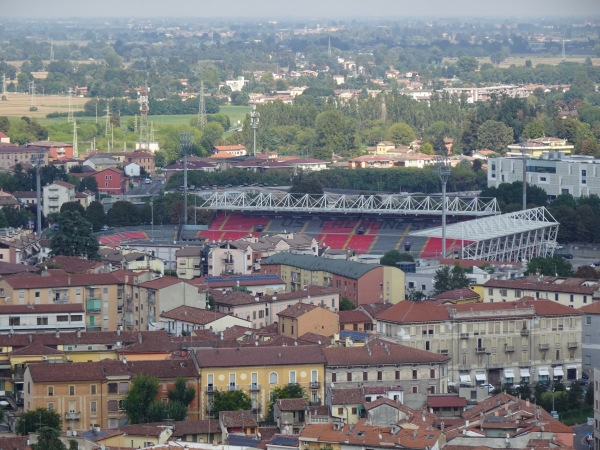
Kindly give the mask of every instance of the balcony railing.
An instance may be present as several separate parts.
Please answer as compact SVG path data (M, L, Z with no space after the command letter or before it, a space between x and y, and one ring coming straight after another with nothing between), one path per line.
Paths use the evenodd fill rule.
M79 412L74 412L70 411L72 412L66 412L65 415L65 420L80 420L81 418L81 413Z
M460 333L460 338L463 339L468 339L469 337L469 333Z
M447 355L449 354L449 350L447 349L443 349L439 350L439 353L443 355Z
M88 326L90 325L86 326L86 331L89 332L101 331L102 329L102 327L98 325L99 326Z
M206 392L214 392L216 390L214 386L212 385L207 385L206 388Z
M255 383L251 383L249 387L249 390L252 391L260 391L261 389L261 388L260 384Z
M101 309L97 308L96 308L90 307L92 308L86 308L86 313L89 314L95 315L97 314L101 314Z
M233 391L237 390L237 385L233 384L231 384L228 387L228 389L229 391Z
M322 388L321 387L321 383L318 381L311 381L309 387L314 390Z
M486 353L486 348L484 347L480 347L476 348L476 353L478 354L482 354Z
M579 345L578 342L568 342L568 348L578 348Z
M523 336L529 336L530 334L530 330L528 329L521 329L520 334Z
M510 353L508 352L513 352L515 351L515 347L511 345L512 346L506 345L505 346L505 352Z
M549 349L550 345L551 344L546 344L540 343L539 346L539 350L541 351L545 351Z

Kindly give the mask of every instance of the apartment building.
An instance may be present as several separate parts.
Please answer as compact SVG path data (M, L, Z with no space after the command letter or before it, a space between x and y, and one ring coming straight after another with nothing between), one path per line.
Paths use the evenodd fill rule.
M210 330L214 332L222 332L231 327L238 326L247 328L251 325L249 321L243 319L235 316L205 309L191 307L183 305L172 310L163 312L160 316L160 327L177 336L184 335L189 335L198 330Z
M583 374L587 375L590 379L593 377L594 367L600 367L600 302L595 302L579 309L583 313L582 322L582 366ZM593 379L599 380L597 377Z
M43 250L40 241L42 239L30 230L9 228L0 229L0 262L24 265L34 265L41 261Z
M216 311L233 315L251 321L253 328L261 328L272 324L277 321L277 315L290 306L299 302L303 303L319 305L326 307L333 311L339 311L339 293L335 288L315 286L309 286L306 290L291 292L279 292L272 295L257 295L235 290L223 292L211 289L210 293L213 297Z
M291 383L298 384L305 389L309 398L324 398L323 384L325 369L325 359L319 346L275 346L234 348L198 349L195 353L200 372L200 379L198 389L202 397L202 417L213 416L211 408L212 398L216 390L244 390L251 396L253 415L266 415L271 393L274 389Z
M186 246L176 251L175 253L177 268L177 277L183 279L192 279L204 275L207 264L207 251L204 246Z
M2 145L0 148L0 169L7 171L12 171L17 163L27 167L35 165L39 162L43 166L48 165L48 150L40 147L27 147L8 145Z
M594 409L594 427L593 427L594 445L593 446L594 450L598 450L600 447L600 368L596 367L594 369Z
M75 186L64 181L59 180L43 187L42 190L42 212L46 217L51 213L58 213L63 203L76 201L76 197Z
M405 275L403 271L395 267L384 266L376 264L367 264L344 260L327 259L308 255L289 253L278 253L262 261L262 271L266 274L276 274L285 282L287 291L296 291L301 290L310 285L326 286L335 288L339 291L340 295L348 298L358 305L377 302L396 303L405 300Z
M457 383L470 383L479 385L487 382L495 386L510 384L574 380L580 377L582 365L581 338L581 312L551 300L523 299L519 301L500 303L482 303L439 305L432 302L401 302L377 315L377 331L387 339L415 348L450 356L449 381Z
M492 279L482 284L478 290L482 292L482 301L491 303L515 301L523 297L532 297L538 299L547 299L565 306L577 308L592 304L594 300L600 300L600 281L591 279L533 275L511 279Z
M51 161L69 159L74 157L72 144L67 144L62 142L54 141L48 141L38 141L27 144L27 147L42 148L47 151L48 157Z
M308 333L312 333L324 336L332 336L339 331L339 317L337 313L319 305L303 303L299 302L286 308L277 314L278 322L278 331L280 335L287 336L295 340Z
M98 362L66 363L51 364L47 363L27 365L24 376L24 411L28 412L40 407L47 408L55 411L61 416L63 431L86 429L91 425L97 427L111 429L117 428L126 417L120 406L120 402L126 394L133 379L139 375L152 375L158 378L160 387L158 397L161 401L168 401L168 389L172 387L177 377L184 377L188 383L197 386L198 380L198 370L191 359L182 359L175 361L170 360L152 361L132 361L105 360ZM188 416L190 420L198 420L199 393L188 407Z
M85 329L86 324L85 319L85 312L82 304L56 304L36 305L32 304L30 305L5 305L0 308L0 333L21 333L49 331L73 331L81 329Z
M396 387L400 392L390 399L399 401L413 408L422 408L426 403L428 394L447 393L450 357L442 354L421 350L376 338L370 340L363 346L339 347L322 348L326 361L325 381L328 387L333 385L337 388L385 388L389 391L392 387Z

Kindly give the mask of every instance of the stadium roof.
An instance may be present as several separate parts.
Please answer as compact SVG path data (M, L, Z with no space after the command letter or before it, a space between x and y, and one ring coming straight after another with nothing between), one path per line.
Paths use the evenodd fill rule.
M559 224L546 209L545 206L531 209L466 221L449 225L446 226L446 238L449 239L471 241L481 241L503 237L520 233L556 226ZM413 236L435 237L442 238L442 227L437 227L424 230L416 231L409 234Z

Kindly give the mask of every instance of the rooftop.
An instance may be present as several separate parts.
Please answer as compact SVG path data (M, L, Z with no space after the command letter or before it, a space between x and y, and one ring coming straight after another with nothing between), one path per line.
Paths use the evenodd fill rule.
M369 272L383 266L376 264L366 264L345 260L329 259L308 255L281 252L271 256L263 260L261 265L286 265L312 271L321 271L331 273L353 279L357 279Z

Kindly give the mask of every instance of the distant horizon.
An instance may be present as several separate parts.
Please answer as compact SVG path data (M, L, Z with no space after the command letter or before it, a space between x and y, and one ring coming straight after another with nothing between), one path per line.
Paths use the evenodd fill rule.
M62 18L66 20L86 18L96 18L191 19L201 18L238 20L243 19L298 19L303 20L336 19L387 19L392 20L406 18L540 18L546 17L583 18L600 18L600 2L596 0L574 0L570 2L559 0L504 0L502 3L488 0L456 0L452 2L435 0L419 3L403 0L372 0L367 6L360 0L331 0L324 2L313 0L306 0L301 4L285 3L280 0L263 0L259 3L237 0L230 0L226 5L201 3L193 0L174 0L167 2L156 0L105 0L101 2L93 2L77 0L56 0L50 3L45 0L25 0L21 2L13 2L3 6L3 17L8 18L53 19Z

